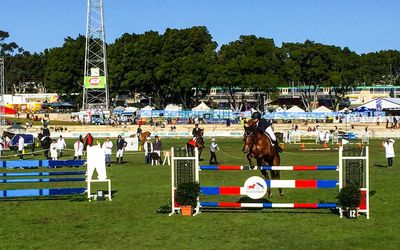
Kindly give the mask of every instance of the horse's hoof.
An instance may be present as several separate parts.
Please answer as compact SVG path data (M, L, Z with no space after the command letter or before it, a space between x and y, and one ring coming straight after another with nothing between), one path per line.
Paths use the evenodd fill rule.
M256 166L249 166L252 171L255 167Z
M268 198L271 198L272 197L272 193L270 193L269 195L268 193Z

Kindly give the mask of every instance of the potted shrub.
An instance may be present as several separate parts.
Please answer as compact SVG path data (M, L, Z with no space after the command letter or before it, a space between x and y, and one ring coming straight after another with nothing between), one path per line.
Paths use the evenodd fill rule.
M197 201L200 191L200 187L199 183L195 182L186 182L178 185L176 191L175 197L175 201L180 205L181 210L181 214L187 216L191 216L193 212L193 208L197 206Z
M341 189L337 198L338 198L338 203L342 209L346 212L347 218L356 218L357 216L357 207L359 206L361 199L361 195L359 186L355 183L350 183Z

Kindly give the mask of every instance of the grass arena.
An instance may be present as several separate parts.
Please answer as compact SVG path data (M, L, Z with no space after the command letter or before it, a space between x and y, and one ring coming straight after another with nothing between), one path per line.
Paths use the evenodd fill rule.
M7 199L0 200L0 221L1 249L58 249L62 248L89 249L227 249L283 248L309 249L319 248L334 249L338 248L349 249L397 249L400 242L398 237L400 220L397 215L400 198L398 177L400 173L400 167L396 160L393 169L386 168L386 161L380 139L370 140L369 148L370 160L370 220L362 216L356 220L340 219L338 213L329 209L317 210L296 209L292 210L277 208L273 210L252 209L242 210L204 211L201 215L194 217L170 216L156 213L158 208L170 203L171 175L170 166L144 164L144 152L126 152L124 156L125 164L113 164L106 172L112 180L113 202L101 201L88 202L80 196ZM289 143L281 155L281 166L302 165L338 165L338 152L334 150L318 151L299 151L299 145ZM331 189L287 189L284 196L280 196L276 189L272 190L273 197L267 199L273 203L303 202L328 202L336 200L337 192ZM243 145L241 138L217 138L217 142L221 150L217 152L219 165L232 165L247 166L248 164L241 150ZM205 171L200 181L202 186L211 186L217 183L222 186L234 186L253 175L261 176L260 171ZM338 174L333 171L285 171L281 173L281 179L336 179ZM188 138L175 139L161 138L164 150L174 147L184 147ZM206 138L206 147L203 151L201 165L208 165L210 138ZM218 200L238 201L241 196L218 197ZM73 151L67 150L61 160L73 159ZM28 154L25 159L42 159L42 154L33 156ZM32 183L19 183L20 188L32 187ZM18 158L5 151L6 160ZM96 184L92 190L106 188L101 184ZM67 139L68 148L72 149L73 139ZM1 189L9 187L10 183L1 183ZM82 171L85 167L74 167L73 170ZM399 145L395 143L395 151L399 153ZM49 183L38 183L38 188ZM112 158L115 162L115 146Z

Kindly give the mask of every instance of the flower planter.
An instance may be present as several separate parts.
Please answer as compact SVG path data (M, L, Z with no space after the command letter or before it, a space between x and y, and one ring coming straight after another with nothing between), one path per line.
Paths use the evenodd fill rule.
M180 206L181 210L181 215L184 216L192 216L193 212L192 206L188 205L190 206Z

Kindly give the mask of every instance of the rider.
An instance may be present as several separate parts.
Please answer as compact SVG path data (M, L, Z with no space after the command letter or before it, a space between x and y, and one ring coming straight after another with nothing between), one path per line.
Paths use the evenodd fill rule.
M141 125L140 123L137 129L137 133L136 133L138 138L140 138L142 132Z
M42 138L42 142L46 137L50 137L50 131L45 123L42 129L42 133L43 137Z
M251 117L256 124L258 129L263 132L268 134L272 141L273 146L274 146L277 151L278 152L282 152L282 148L279 145L277 141L277 139L272 128L272 124L270 122L263 118L261 118L261 113L257 112L254 112Z
M200 135L201 133L201 128L200 130L199 126L197 122L195 125L195 128L193 128L192 133L193 137L193 141L196 141L196 137Z

